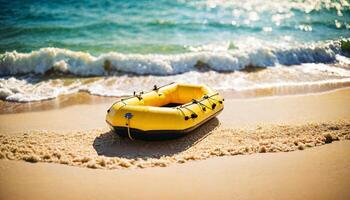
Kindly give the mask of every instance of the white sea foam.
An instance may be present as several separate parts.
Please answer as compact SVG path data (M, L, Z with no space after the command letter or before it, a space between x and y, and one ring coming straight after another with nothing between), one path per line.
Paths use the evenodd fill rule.
M230 43L214 44L193 48L192 52L174 55L140 54L124 54L113 52L96 56L91 55L87 53L55 48L45 48L29 53L6 52L0 56L0 99L8 101L25 102L53 99L60 95L81 92L86 92L93 95L110 96L122 96L130 94L134 91L140 91L140 88L152 88L154 84L160 85L172 82L204 83L218 90L231 90L244 95L251 95L265 93L273 95L323 91L350 86L350 71L348 66L350 61L346 52L342 52L341 41L330 41L305 44L285 43L273 44L247 37L244 42L236 42L234 46ZM267 69L251 73L240 70L250 66L256 66L267 67ZM46 77L46 74L59 73L61 78ZM98 76L92 79L84 76Z
M71 51L71 50L55 48L43 48L39 50L28 53L7 52L0 55L0 76L24 74L67 73L79 76L100 76L119 73L129 73L141 75L172 75L199 70L204 67L214 71L221 71L230 72L242 69L248 66L257 66L266 67L278 65L295 65L305 63L329 63L336 62L337 56L342 54L340 41L332 41L286 46L275 44L266 44L255 41L250 41L248 45L242 45L232 49L216 51L210 51L207 49L197 52L192 52L174 55L140 54L123 54L115 52L108 53L98 56L94 56L88 53Z
M128 75L88 78L78 78L62 79L58 78L50 79L42 79L42 76L30 75L15 77L6 77L0 78L0 98L7 101L28 102L55 98L60 95L81 92L86 92L93 95L106 96L114 96L118 97L132 94L135 91L151 89L154 84L161 85L171 82L184 82L198 84L206 84L211 87L218 90L231 90L237 97L268 95L278 95L295 94L315 92L320 92L343 87L350 87L350 70L326 64L319 64L312 63L285 67L281 65L252 73L248 73L243 71L237 71L229 73L222 73L214 71L200 72L196 71L192 71L181 74L165 76L156 76L152 75L142 76L134 76Z

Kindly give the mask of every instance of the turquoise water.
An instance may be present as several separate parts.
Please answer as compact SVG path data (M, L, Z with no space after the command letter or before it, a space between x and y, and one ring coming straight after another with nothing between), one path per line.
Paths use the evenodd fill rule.
M133 53L163 53L161 54L188 52L193 47L211 44L218 46L222 43L230 43L230 47L234 48L236 42L248 37L252 37L265 41L285 42L291 41L304 42L330 40L350 37L350 18L349 1L331 1L334 3L323 3L327 1L245 1L229 1L233 3L209 1L167 1L163 0L155 1L136 0L126 1L94 1L90 0L72 1L61 1L27 0L25 1L12 1L2 2L0 8L0 53L11 51L28 52L46 47L54 47L87 52L96 55L108 52Z
M240 97L257 96L261 94L276 95L294 94L318 92L350 86L350 2L346 0L311 0L307 1L287 0L274 0L220 1L216 0L198 1L172 0L147 1L143 0L115 1L95 1L91 0L69 1L26 0L20 1L0 1L0 100L26 102L54 99L60 95L82 92L86 92L92 95L113 96L129 95L134 91L152 89L154 84L160 85L175 81L199 84L205 84L218 90L228 90Z

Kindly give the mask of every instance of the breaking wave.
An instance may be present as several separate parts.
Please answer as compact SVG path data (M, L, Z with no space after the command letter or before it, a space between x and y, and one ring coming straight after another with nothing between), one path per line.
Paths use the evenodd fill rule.
M320 42L305 44L299 44L292 46L286 46L275 44L261 44L257 45L233 47L229 45L223 49L210 46L206 48L189 48L191 52L179 54L164 55L156 54L124 54L112 52L95 56L85 52L77 52L66 49L52 48L45 48L29 53L7 52L0 55L0 76L12 75L35 74L49 74L54 73L75 75L76 76L101 76L121 74L152 75L159 75L163 76L179 74L192 71L206 71L229 72L240 70L250 66L265 67L269 67L279 65L296 65L306 63L334 63L336 60L336 55L342 55L346 53L342 51L342 40Z
M165 76L137 76L124 74L119 76L99 77L48 78L44 76L32 75L27 75L14 77L10 76L0 78L0 99L7 101L22 102L27 102L38 101L55 98L62 95L84 92L94 95L103 96L112 96L119 97L132 94L135 91L151 89L154 84L161 85L171 82L184 82L196 84L205 84L217 90L224 91L230 91L230 94L238 98L245 97L268 96L298 94L320 92L346 87L350 87L350 71L346 68L334 66L335 65L310 63L308 64L296 65L287 67L283 66L273 67L251 73L243 71L238 71L230 73L222 73L214 71L201 72L193 71L175 75ZM342 61L345 57L338 57Z
M350 39L301 44L297 43L280 44L268 43L254 39L233 43L229 42L186 47L189 52L180 54L125 54L112 52L96 56L83 52L77 52L65 49L53 48L45 48L29 53L6 52L0 55L0 99L5 101L26 102L38 101L55 98L61 95L83 92L93 95L121 97L143 88L152 88L154 84L161 85L171 82L184 82L196 84L205 84L217 90L231 90L236 97L282 95L321 92L344 87L350 87L350 64L349 53Z

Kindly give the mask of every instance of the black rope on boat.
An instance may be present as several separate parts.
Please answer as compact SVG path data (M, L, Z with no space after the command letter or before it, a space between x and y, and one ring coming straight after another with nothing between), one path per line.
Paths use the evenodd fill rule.
M133 94L133 96L138 98L139 101L142 100L142 96L140 96L144 93L143 92L142 90L138 96L136 93L136 91L134 91Z
M198 117L198 115L192 110L186 107L183 108L186 109L190 111L191 113L192 111L191 118L193 119Z
M215 94L210 96L206 95L203 96L204 99L210 99L217 102L221 104L223 103L224 99L220 100L218 100L211 97L218 95L218 93Z
M158 89L157 85L154 85L153 91L158 91L159 87Z
M207 98L208 101L211 106L211 110L214 110L216 107L216 103L213 102L209 99L211 98Z
M207 108L211 110L213 109L208 106L202 103L201 102L194 99L192 99L192 103L195 104L199 105L203 111L206 111Z
M179 107L189 109L186 107L193 105L193 104L197 104L201 107L204 112L206 109L207 108L211 110L214 110L216 108L217 104L215 102L211 102L213 101L220 102L218 103L222 104L222 101L218 100L217 100L211 97L219 95L219 93L214 93L216 94L210 95L212 96L204 95L202 99L198 100L194 99L193 98L191 102L181 106ZM210 102L211 108L202 103L202 101L205 101L203 100L208 100L209 104ZM198 116L197 114L195 115L192 117L196 118L196 115ZM193 112L192 110L191 112Z
M123 99L119 102L121 102L125 105L127 105L124 101L124 99ZM117 103L119 103L118 101Z
M201 102L207 99L211 99L215 101L219 101L215 99L212 99L211 97L219 95L219 93L214 93L216 94L210 95L212 96L204 95L202 99L198 100L195 101L197 102ZM195 103L192 101L191 102L180 106L182 108L186 108L184 107L190 106ZM208 101L211 103L213 102Z
M121 99L120 101L122 101L130 99L135 97L133 94L132 96L126 97ZM120 102L115 102L118 103Z
M142 97L139 95L136 94L136 91L134 91L133 95L123 98L120 100L114 103L113 104L112 106L117 103L122 102L126 105L126 103L122 101L126 100L136 97L140 100L142 99ZM171 83L164 85L163 85L159 87L157 87L157 90L161 89L160 88L174 84L176 82L171 82ZM145 93L149 93L154 91L155 90L151 90L151 91ZM157 94L160 96L163 94ZM143 94L144 94L143 90L142 93ZM141 99L139 98L141 97Z
M158 88L158 89L171 85L175 83L176 82L173 82L166 84L159 87Z
M183 111L184 110L180 110L182 109L178 107L175 109L177 109L181 112L184 117L185 120L188 120L190 118L187 116L186 115Z
M218 103L223 104L224 99L220 100L218 100L211 97L218 95L218 93L215 94L210 96L206 95L203 96L203 99L207 99L209 103L210 103L213 110L216 108L217 104L211 101L214 101Z
M184 117L185 120L187 120L191 118L194 119L198 117L198 115L192 110L186 107L182 107L184 108L180 107L175 108L177 109L181 112ZM186 115L182 109L185 109L190 111L191 113L191 115L189 116Z
M160 96L162 95L162 93L158 93L159 89L173 84L176 82L171 82L171 83L157 87L159 86L155 85L154 84L153 90L151 92L153 91L157 93L159 97Z
M159 97L160 96L163 94L159 93L158 92L161 87L159 87L156 85L154 85L153 91L157 93Z
M149 92L156 91L157 91L161 88L174 84L176 82L172 82L167 84L157 87L159 86L155 85L154 86L152 91Z
M119 109L120 109L125 106L127 105L123 100L125 99L120 99L122 100L113 103L111 107L107 110L107 113L111 112L110 111L114 106L116 104L120 103L120 102L124 104L125 105L120 106Z

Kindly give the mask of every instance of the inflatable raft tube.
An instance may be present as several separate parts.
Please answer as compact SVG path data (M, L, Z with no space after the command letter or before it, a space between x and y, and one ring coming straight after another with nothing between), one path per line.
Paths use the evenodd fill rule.
M194 130L206 122L213 118L223 110L224 106L224 99L217 93L205 85L200 85L172 83L161 87L155 86L151 92L136 94L135 91L133 96L122 99L114 104L107 110L106 121L118 135L132 139L153 140L172 139L180 137Z

